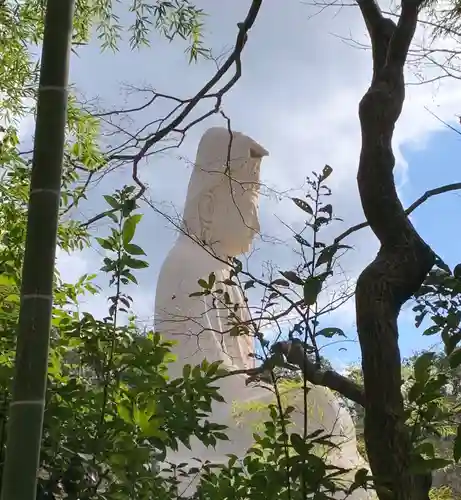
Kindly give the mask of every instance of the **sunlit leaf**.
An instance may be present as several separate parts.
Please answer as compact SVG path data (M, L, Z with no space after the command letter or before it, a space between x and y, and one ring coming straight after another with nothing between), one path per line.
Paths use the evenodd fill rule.
M137 245L130 243L128 243L124 245L124 247L125 251L131 255L146 255L143 249Z
M316 334L316 336L323 336L328 338L332 338L336 335L344 337L346 337L345 333L339 328L333 327L329 327L331 328L326 328L319 330Z
M322 281L316 277L309 277L304 283L303 287L304 297L304 303L309 306L315 304L320 293L322 288Z
M122 234L124 247L131 242L134 236L136 229L137 224L141 221L142 215L138 214L133 215L126 219L123 225Z

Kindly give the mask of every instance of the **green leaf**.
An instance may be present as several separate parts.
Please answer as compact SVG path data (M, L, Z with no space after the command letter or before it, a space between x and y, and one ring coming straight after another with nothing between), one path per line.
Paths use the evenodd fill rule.
M148 262L137 259L132 258L128 258L126 262L129 267L133 269L141 269L149 267L149 266Z
M369 476L369 472L366 468L362 468L358 470L357 471L354 478L354 482L358 487L363 486L367 483L367 480Z
M190 377L192 370L192 368L190 364L185 364L183 368L183 377L184 379L188 379Z
M414 375L416 381L422 384L426 383L429 377L430 373L430 369L433 361L435 357L435 352L425 352L417 358L414 364Z
M151 438L156 438L162 440L160 441L165 441L169 438L168 434L164 430L160 428L161 420L155 419L151 419L148 424L143 430L144 436Z
M114 249L111 243L106 239L98 237L96 237L96 240L102 248L108 250L113 251Z
M222 361L220 360L214 362L209 365L206 371L208 376L211 377L215 375L218 371L222 363Z
M216 276L214 272L210 273L208 280L208 288L211 289L212 289L216 281Z
M415 402L419 397L422 393L424 389L424 385L418 382L416 382L409 388L407 397L409 402Z
M225 402L225 398L220 394L219 393L215 393L211 395L212 399L219 402Z
M442 335L442 340L444 341L445 345L445 351L448 356L452 353L461 340L461 330L456 331L458 332L452 334L452 335L445 338Z
M351 247L347 245L338 244L334 244L323 249L320 254L316 262L315 267L319 267L324 264L330 264L334 256L338 250L343 249L351 249Z
M149 423L149 415L137 406L134 406L133 417L134 423L143 431L148 427Z
M415 327L418 328L420 327L427 314L427 311L423 311L421 314L415 316Z
M127 423L131 424L134 422L133 421L131 413L131 409L124 404L122 403L117 406L117 411L120 417Z
M3 300L6 302L16 303L19 304L20 302L20 298L19 294L10 294Z
M336 335L343 336L341 337L346 337L345 333L339 328L333 327L329 327L331 328L325 328L321 330L316 333L316 336L323 336L327 338L331 338Z
M119 202L112 196L108 195L105 195L103 196L106 202L114 209L119 209L121 206Z
M137 214L126 219L123 225L122 234L124 249L128 243L129 244L133 238L135 233L137 224L139 223L143 215Z
M234 267L233 271L237 274L238 274L243 271L243 266L242 262L238 259L234 257L233 259Z
M314 214L313 210L307 202L301 199L297 198L292 198L292 200L297 206L310 215L312 215Z
M196 379L200 379L202 377L202 373L200 365L197 365L193 367L192 372L192 378Z
M306 305L310 306L315 304L317 300L318 296L321 291L322 287L322 281L315 277L309 277L305 282L303 286L304 296L304 301Z
M440 326L436 325L432 325L423 332L423 335L428 336L433 335L439 332L440 330Z
M250 288L254 288L255 282L254 280L250 280L246 282L245 282L244 286L244 290L248 290Z
M453 273L456 278L461 278L461 264L457 264L454 269Z
M420 474L429 472L440 469L452 464L452 461L441 458L433 458L425 459L420 456L414 458L414 460L410 467L411 472L416 474Z
M127 270L124 270L122 274L125 277L132 282L136 284L138 284L138 282L134 275Z
M449 357L449 363L451 368L453 369L458 367L461 363L461 348L458 348L453 351Z
M230 454L225 455L228 457L229 457L228 467L231 468L233 467L236 462L237 462L238 458L236 455Z
M111 212L107 212L106 215L108 217L115 223L118 224L119 221L117 216L116 214Z
M199 286L205 289L208 289L208 282L203 279L199 279L198 282Z
M329 165L325 165L323 169L322 173L320 177L321 182L322 182L328 178L330 176L333 171L332 167Z
M5 274L1 274L3 275L0 275L0 286L12 286L16 284L16 283L13 277Z
M279 273L289 281L295 284L299 285L303 285L304 283L303 281L295 272L291 271L285 271Z
M331 204L327 204L319 209L319 212L324 212L328 214L330 218L331 219L333 215L333 208Z
M310 450L311 446L305 442L301 436L298 434L294 433L290 435L290 440L294 450L300 455L302 456Z
M453 454L454 461L458 463L461 458L461 424L459 425L458 426L456 436L454 441Z
M417 402L419 406L442 398L444 396L439 392L431 392L427 393L427 392L422 395L422 396L418 398Z
M299 244L303 246L312 247L312 245L304 238L299 234L296 234L294 237L294 238Z
M146 255L143 249L137 245L130 243L126 243L128 244L124 245L124 248L127 253L131 255Z
M279 279L275 279L271 284L272 286L276 286L289 287L290 284L289 283L287 280Z

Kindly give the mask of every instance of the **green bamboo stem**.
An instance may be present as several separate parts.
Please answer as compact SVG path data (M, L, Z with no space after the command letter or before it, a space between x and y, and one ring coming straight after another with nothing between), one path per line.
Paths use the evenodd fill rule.
M2 483L1 500L35 500L40 454L46 387L49 341L53 296L53 285L63 156L67 108L67 86L74 6L75 0L48 0L46 13L37 108L34 148L24 261L22 273L21 301L18 326L15 371L12 400L10 405L6 455Z

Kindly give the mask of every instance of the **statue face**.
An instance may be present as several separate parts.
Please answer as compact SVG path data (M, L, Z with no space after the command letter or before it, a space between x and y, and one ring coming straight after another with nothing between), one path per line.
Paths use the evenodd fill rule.
M207 244L221 256L235 256L248 251L255 234L259 232L258 207L260 169L262 158L268 155L267 151L249 137L234 131L232 143L227 128L211 128L203 135L198 148L196 163L189 184L183 219L184 226L188 232Z
M216 205L211 226L211 244L221 253L231 256L236 256L249 250L254 236L259 233L260 229L258 214L258 192L254 189L247 187L243 191L239 185L234 191L233 196L231 196L228 189L225 195L225 201L218 198L215 201Z
M222 183L216 186L203 196L199 206L199 213L202 229L202 238L219 254L229 256L236 256L249 250L254 237L260 230L258 214L258 200L259 196L258 187L254 178L250 181L249 179L240 182L232 181L232 193L230 179L225 177ZM258 167L261 159L251 159L253 172L259 171Z

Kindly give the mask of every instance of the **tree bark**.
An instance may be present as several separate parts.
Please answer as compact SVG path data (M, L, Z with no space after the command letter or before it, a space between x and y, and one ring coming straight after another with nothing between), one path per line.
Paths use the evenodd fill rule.
M357 328L361 347L365 395L365 411L364 434L367 452L380 500L427 500L431 481L429 476L414 476L409 472L411 447L410 435L405 424L404 407L401 387L402 379L397 320L401 307L419 288L434 263L435 255L412 226L397 196L393 174L395 162L391 144L395 125L401 113L405 97L404 67L409 47L415 31L421 2L417 0L402 0L402 10L397 26L392 20L384 18L375 0L357 0L372 42L373 74L371 85L359 104L362 144L357 180L363 209L368 223L381 244L377 257L362 272L357 282L356 295Z
M318 369L312 361L310 361L303 346L302 342L288 341L283 341L275 344L271 349L275 352L279 352L284 355L288 363L297 366L302 372L305 379L315 385L326 387L339 393L350 400L364 407L365 405L365 395L363 387L346 377L333 370L326 370Z
M6 456L3 474L1 500L35 500L45 399L49 339L53 298L53 288L62 166L66 120L68 67L71 41L74 0L48 0L45 24L38 97L34 150L29 201L27 231L23 269L13 392L9 415Z

